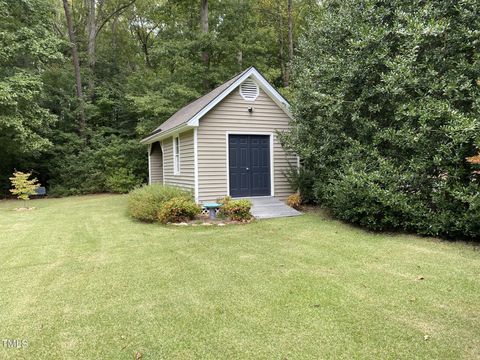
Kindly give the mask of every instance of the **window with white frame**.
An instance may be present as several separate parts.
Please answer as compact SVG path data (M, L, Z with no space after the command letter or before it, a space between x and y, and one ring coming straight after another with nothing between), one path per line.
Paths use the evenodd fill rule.
M175 136L174 138L173 136L173 153L174 171L174 175L179 175L180 173L180 141L179 136Z

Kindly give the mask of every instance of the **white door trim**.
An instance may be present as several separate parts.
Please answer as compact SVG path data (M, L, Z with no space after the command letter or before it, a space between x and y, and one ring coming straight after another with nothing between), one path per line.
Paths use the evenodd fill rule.
M229 135L264 135L269 136L270 140L270 174L271 188L271 192L270 196L274 196L275 193L274 188L274 132L261 132L239 131L226 131L226 164L227 186L227 193L230 197L229 172Z

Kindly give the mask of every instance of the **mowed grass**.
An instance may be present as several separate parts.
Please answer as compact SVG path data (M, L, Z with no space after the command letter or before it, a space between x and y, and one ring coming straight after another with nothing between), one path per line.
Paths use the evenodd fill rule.
M132 221L125 213L126 196L101 195L31 201L34 211L17 212L11 209L22 205L15 201L0 201L0 339L27 339L29 347L17 349L0 346L0 359L132 359L137 351L145 359L383 359L480 359L480 251L475 245L448 242L405 235L373 234L328 218L320 213L225 227L169 227Z

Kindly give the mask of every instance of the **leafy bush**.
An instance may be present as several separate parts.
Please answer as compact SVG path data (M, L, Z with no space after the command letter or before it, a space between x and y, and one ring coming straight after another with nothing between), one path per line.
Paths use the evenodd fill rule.
M120 168L118 171L106 177L105 184L107 190L111 192L118 193L126 193L130 191L136 187L140 185L140 180L128 170L124 168Z
M63 196L92 193L109 192L125 193L146 181L148 166L145 151L145 147L136 140L126 140L118 136L112 136L104 137L99 135L92 138L86 146L81 143L77 143L78 139L72 136L65 139L65 144L56 144L51 167L50 193L57 196Z
M18 199L25 200L29 200L29 196L35 194L39 186L37 178L29 179L32 173L24 173L19 171L15 171L10 179L13 187L10 191L13 195L16 195Z
M459 3L453 9L450 3L438 0L424 1L403 0L358 2L353 0L334 0L321 3L322 9L308 26L304 36L300 41L294 67L295 103L293 107L294 117L292 131L284 141L291 150L295 151L315 174L313 187L316 200L332 210L337 217L377 230L392 229L414 231L421 234L478 238L480 231L480 177L478 165L471 161L480 147L480 66L471 56L480 52L478 15L472 10L478 8L478 1L468 0Z
M158 212L158 220L165 224L170 222L175 223L191 220L192 219L201 212L201 208L191 199L186 199L182 197L177 197L169 200L162 204L162 206Z
M301 202L301 197L299 193L294 193L296 194L290 194L292 195L288 196L287 201L286 200L287 205L293 208L298 210L300 208Z
M219 213L221 217L229 218L234 221L246 221L251 220L252 216L250 212L251 206L251 202L245 199L239 200L229 200L220 208Z
M231 201L232 199L232 197L227 195L226 196L219 198L216 199L216 202L220 204L225 204Z
M182 198L186 200L191 200L193 195L189 192L180 188L171 186L166 186L159 184L154 184L152 185L146 185L132 191L128 196L128 212L130 216L136 219L147 222L152 222L157 220L159 211L166 202L174 198Z
M303 166L299 167L301 168L291 167L284 174L286 177L292 190L293 190L299 193L304 204L305 203L310 204L315 202L315 195L313 190L315 178L315 172L306 168Z

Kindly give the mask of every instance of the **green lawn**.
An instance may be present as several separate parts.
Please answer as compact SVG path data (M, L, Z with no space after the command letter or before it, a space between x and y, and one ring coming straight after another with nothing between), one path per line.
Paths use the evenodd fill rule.
M137 350L146 359L316 359L320 358L399 359L480 359L480 252L478 247L404 235L373 234L315 214L223 227L165 227L134 222L125 215L125 196L102 195L31 201L34 211L18 212L11 210L22 205L15 201L0 201L0 339L27 339L28 347L22 349L0 348L0 359L132 359Z

